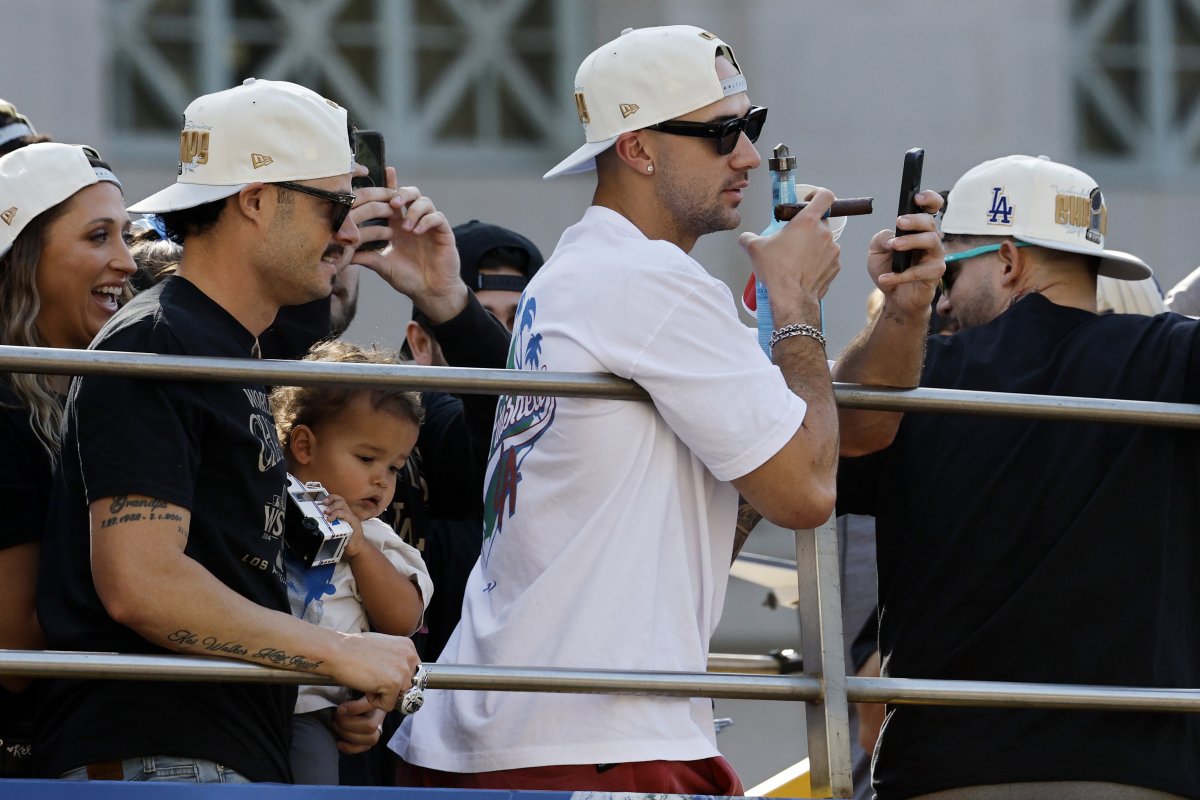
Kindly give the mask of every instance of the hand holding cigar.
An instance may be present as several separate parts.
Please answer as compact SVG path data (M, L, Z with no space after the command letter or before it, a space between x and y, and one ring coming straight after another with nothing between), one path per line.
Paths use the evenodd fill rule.
M873 198L866 197L864 198L856 198L838 199L833 202L826 216L835 217L865 215L872 213ZM806 202L778 204L774 209L775 219L779 221L789 221L809 204Z

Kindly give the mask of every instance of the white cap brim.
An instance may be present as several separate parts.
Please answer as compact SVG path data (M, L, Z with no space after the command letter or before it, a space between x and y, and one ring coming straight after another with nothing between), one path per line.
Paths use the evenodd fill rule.
M250 184L246 183L233 185L216 185L176 183L143 199L128 208L128 212L147 214L160 214L189 209L234 195Z
M1152 277L1153 273L1150 267L1143 261L1134 255L1122 251L1107 249L1097 252L1094 248L1075 247L1057 240L1043 239L1017 235L1012 238L1034 245L1050 249L1100 257L1099 274L1116 279L1136 281Z
M589 142L579 148L543 176L544 181L560 176L593 171L595 167L595 157L611 147L619 137L619 134L604 140L596 142Z

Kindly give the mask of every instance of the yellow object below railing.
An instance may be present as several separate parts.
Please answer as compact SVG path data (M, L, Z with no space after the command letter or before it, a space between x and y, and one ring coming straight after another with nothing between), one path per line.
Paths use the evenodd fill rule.
M810 760L806 758L745 791L748 797L806 798L812 796L812 789L810 777Z

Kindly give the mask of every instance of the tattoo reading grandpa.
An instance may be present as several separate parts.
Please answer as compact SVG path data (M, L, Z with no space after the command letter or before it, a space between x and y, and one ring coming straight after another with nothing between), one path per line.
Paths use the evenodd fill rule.
M167 636L169 642L194 648L199 647L209 652L266 661L274 666L301 671L314 671L322 665L324 661L312 661L301 655L290 655L281 650L273 648L263 648L251 655L249 650L239 643L218 640L216 637L208 636L202 639L197 635L185 629L181 629Z
M177 523L183 521L183 515L163 511L168 505L166 501L153 498L130 498L126 495L114 496L109 507L110 516L99 523L101 529L124 523L158 520Z

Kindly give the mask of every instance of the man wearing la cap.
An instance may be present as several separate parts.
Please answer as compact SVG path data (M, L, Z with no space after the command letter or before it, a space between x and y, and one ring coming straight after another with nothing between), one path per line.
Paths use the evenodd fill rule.
M38 610L51 649L232 656L255 663L321 674L362 692L380 709L390 709L409 686L418 661L410 640L373 634L343 635L289 615L282 563L286 476L264 387L256 384L185 383L96 376L75 380L67 405L62 465L40 566ZM348 218L352 161L345 109L299 85L253 79L238 87L198 98L185 110L177 183L131 207L135 211L162 214L173 237L185 242L178 273L133 300L100 331L94 349L249 359L281 305L309 302L329 294L338 254L358 243L358 230ZM294 685L80 681L58 681L38 723L43 773L54 776L116 780L288 781L289 724L295 701ZM430 216L432 207L396 192L415 221Z
M889 677L1200 688L1200 506L1200 442L1195 432L1144 426L909 413L898 424L861 437L844 436L843 450L874 455L843 460L839 473L839 510L877 516L882 673ZM1078 169L1043 158L1011 156L978 164L954 184L941 226L947 252L946 291L938 309L962 328L952 337L930 337L922 387L1180 402L1200 402L1200 324L1176 315L1097 315L1096 275L1134 281L1150 276L1149 267L1130 254L1104 248L1110 212L1095 181ZM1191 714L1028 709L889 707L873 768L879 798L1125 798L1200 797L1200 720Z
M819 189L804 212L772 237L743 236L756 273L768 284L778 325L773 366L756 346L754 333L739 322L732 292L687 255L701 235L737 227L742 194L760 160L754 145L767 111L752 106L733 50L709 31L683 25L627 31L586 58L576 76L575 101L588 141L545 177L596 170L596 193L581 222L566 231L552 257L526 288L516 315L509 368L613 373L641 384L653 403L501 396L496 415L484 499L484 545L464 596L463 617L438 662L627 670L705 671L709 640L721 613L732 553L739 492L766 517L789 528L823 523L831 509L837 446L836 412L819 323L819 300L839 268L839 251L822 219L834 196ZM431 693L421 714L406 722L389 744L401 756L400 783L467 788L597 790L715 794L741 793L741 783L716 748L711 703L706 699L445 691ZM942 253L928 213L904 218L913 234L897 241L928 249L909 273L884 281L890 324L924 332ZM919 375L920 336L912 336L910 352L888 360L891 382L911 385ZM891 250L890 233L872 244L872 272L881 274ZM874 365L886 336L864 341L862 360ZM925 192L920 199L935 211L942 201Z

